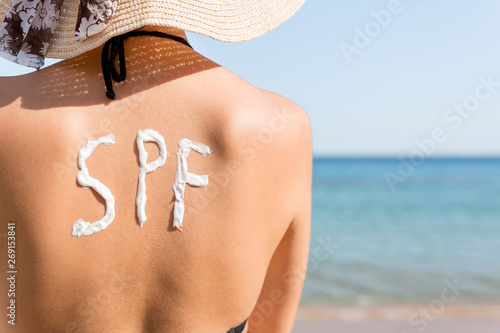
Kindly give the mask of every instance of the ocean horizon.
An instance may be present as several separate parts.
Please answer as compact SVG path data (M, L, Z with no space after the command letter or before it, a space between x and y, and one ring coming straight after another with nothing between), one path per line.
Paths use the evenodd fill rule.
M457 302L494 302L500 300L500 224L500 157L432 157L420 161L394 157L351 157L315 156L313 166L312 230L309 263L301 304L362 305L393 304L425 302L441 297L444 290L455 290Z

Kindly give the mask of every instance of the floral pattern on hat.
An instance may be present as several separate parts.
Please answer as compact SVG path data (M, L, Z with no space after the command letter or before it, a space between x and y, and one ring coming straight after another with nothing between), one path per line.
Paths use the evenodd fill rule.
M3 21L0 26L0 56L25 66L39 68L44 64L43 59L47 51L50 39L56 28L59 20L60 11L63 0L14 0Z
M6 59L22 65L39 69L44 63L44 59L48 49L51 38L58 24L63 0L13 0L11 7L7 12L4 20L0 25L0 56ZM117 7L117 0L81 0L77 22L75 29L75 37L78 41L82 41L91 36L103 31Z
M77 40L81 41L87 38L103 31L115 11L117 7L117 0L81 0L80 2L79 13L75 31Z

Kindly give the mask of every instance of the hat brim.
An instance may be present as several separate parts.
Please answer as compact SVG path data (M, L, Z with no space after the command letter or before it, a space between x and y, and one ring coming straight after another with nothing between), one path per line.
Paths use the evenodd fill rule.
M50 41L46 57L61 59L71 58L102 45L110 38L147 25L172 27L204 35L223 42L242 42L258 37L270 31L291 17L303 4L306 0L153 0L149 1L139 0L119 0L117 8L111 19L103 31L80 42L75 39L75 29L80 0L64 0L58 25ZM12 1L1 1L0 16L2 20Z

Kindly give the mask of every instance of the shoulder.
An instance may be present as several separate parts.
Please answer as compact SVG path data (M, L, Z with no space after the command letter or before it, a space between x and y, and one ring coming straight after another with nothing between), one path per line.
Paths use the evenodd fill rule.
M279 151L281 155L287 151L292 155L293 148L309 149L311 145L311 128L309 118L306 111L299 105L290 99L273 92L267 91L254 86L235 75L229 72L228 77L220 87L224 91L220 94L226 96L220 100L219 107L216 113L220 119L223 126L219 132L224 133L227 143L234 150L245 151L249 154L266 151Z
M16 93L16 89L23 90L25 88L19 85L23 82L17 77L0 77L0 119L2 138L0 142L0 157L5 157L6 151L16 139L20 134L22 129L20 125L21 102Z
M21 91L25 91L25 84L24 80L20 77L0 77L0 117L5 117L7 112L13 107L13 103L19 96ZM17 89L17 94L15 93Z
M307 150L311 144L311 131L309 119L305 110L300 106L289 99L275 93L258 89L259 98L254 98L254 103L249 107L245 105L241 105L239 110L236 111L234 128L238 135L238 142L245 142L249 145L251 145L257 150L262 152L262 157L271 158L278 156L283 159L292 159L297 156L298 150L302 151Z
M0 123L3 125L4 121L13 120L19 117L21 112L24 112L26 108L26 96L29 96L35 99L37 104L41 104L42 102L40 97L39 88L40 83L37 78L37 72L33 72L24 75L8 77L0 77Z
M308 115L303 108L292 100L278 94L260 89L245 82L241 82L236 79L232 87L226 87L230 92L230 100L224 103L220 113L224 114L222 123L224 127L216 133L222 133L227 160L235 161L245 170L239 174L247 178L250 187L273 188L272 194L280 193L280 197L291 206L310 185L310 181L312 169L312 142L311 127Z
M31 80L25 76L6 78L0 78L0 119L2 139L0 143L0 168L21 174L32 166L48 160L62 151L56 149L61 146L71 132L61 125L61 118L55 117L53 110L35 109L26 106L22 96L29 93L34 86Z

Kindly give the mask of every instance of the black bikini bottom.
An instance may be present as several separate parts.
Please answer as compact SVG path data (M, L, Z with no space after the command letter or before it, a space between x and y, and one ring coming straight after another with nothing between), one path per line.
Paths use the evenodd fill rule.
M246 319L243 323L236 327L229 330L227 333L241 333L245 327L246 323Z

